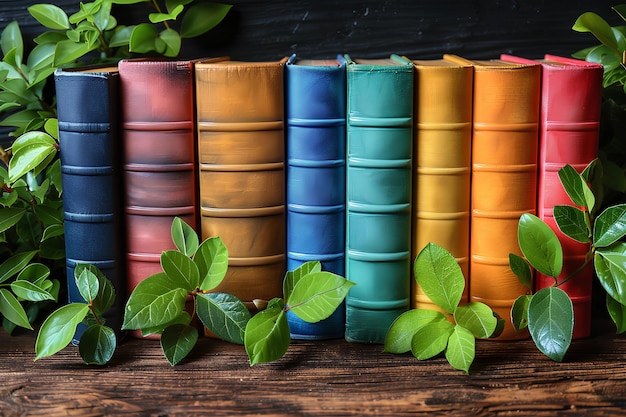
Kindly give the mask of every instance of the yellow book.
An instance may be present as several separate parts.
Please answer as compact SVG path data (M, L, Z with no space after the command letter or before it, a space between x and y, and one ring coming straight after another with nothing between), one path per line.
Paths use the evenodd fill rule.
M460 265L466 281L469 273L470 185L473 68L470 64L459 64L442 59L438 60L412 60L415 66L414 143L412 248L412 260L431 241L450 251ZM412 278L412 303L414 308L438 309L423 292ZM468 282L461 303L468 301Z
M541 71L540 65L511 63L498 60L486 61L472 61L456 56L445 55L445 60L474 66L471 193L470 274L470 301L480 301L488 305L507 322L500 339L517 339L527 337L527 332L516 332L510 321L510 309L516 298L527 292L510 269L508 259L510 253L521 255L517 239L517 229L520 216L524 213L536 213L539 114Z

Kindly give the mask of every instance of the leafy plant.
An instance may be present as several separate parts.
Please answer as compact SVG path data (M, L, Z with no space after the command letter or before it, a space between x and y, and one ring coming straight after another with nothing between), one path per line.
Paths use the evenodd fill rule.
M497 336L503 329L504 321L495 314L488 305L478 302L472 302L460 305L465 286L465 281L461 269L456 260L447 250L436 244L430 243L419 252L414 264L415 279L425 293L442 311L426 309L412 309L399 316L392 324L386 335L384 346L386 352L399 354L411 351L417 359L422 360L434 357L444 352L447 360L455 368L468 373L475 356L475 338L487 338Z
M3 272L0 282L9 285L13 293L4 288L0 302L0 313L3 317L3 326L8 333L12 332L16 325L27 328L37 317L40 309L50 303L58 300L60 286L58 279L39 280L44 276L55 275L64 271L63 211L61 198L61 173L59 160L55 158L58 151L58 130L55 119L50 119L44 126L47 133L35 131L26 133L16 140L13 146L13 152L17 157L11 159L8 171L0 166L0 176L2 180L2 193L0 197L0 249L3 261L0 268ZM37 266L40 276L31 281L35 287L30 289L39 293L37 296L21 294L16 291L22 274L31 269L32 264ZM28 315L28 322L23 320Z
M603 179L604 190L602 198L604 207L626 202L626 48L626 25L610 26L608 22L596 13L586 12L579 16L573 26L573 30L584 33L591 33L601 44L586 48L573 54L577 58L602 64L604 68L603 81L603 98L600 129L600 152L599 156L602 162L604 173ZM622 21L626 21L626 3L611 8Z
M283 298L275 298L269 301L266 308L252 317L245 327L245 346L251 365L269 362L282 358L290 345L290 333L287 320L287 314L289 310L303 320L310 323L318 322L329 317L337 308L341 304L350 288L356 284L336 274L321 270L321 263L316 261L310 261L303 264L296 269L286 273L283 283Z
M36 360L53 355L68 345L73 339L81 324L86 326L80 337L79 352L84 361L88 364L102 365L108 363L112 357L116 348L117 341L115 333L112 328L106 326L103 314L113 306L115 299L115 290L111 282L93 265L78 264L75 269L75 279L77 287L86 303L72 303L64 305L56 310L47 317L41 327L35 344Z
M511 312L514 325L518 328L527 327L538 349L555 361L562 361L570 345L574 322L572 304L568 295L558 287L573 278L589 264L593 263L596 276L606 293L606 303L609 314L616 325L618 333L626 331L626 287L623 282L626 275L626 243L620 240L626 235L626 204L610 206L598 214L600 203L593 192L602 175L601 163L596 159L580 174L570 165L564 166L559 172L559 178L573 205L558 205L554 207L554 217L560 231L570 238L590 245L583 264L567 277L559 279L562 267L563 253L561 244L552 230L541 219L527 213L521 216L518 229L518 239L521 250L528 263L538 271L554 278L554 285L531 295L522 296L517 299ZM510 267L523 283L530 287L531 270L524 259L515 255L510 255Z
M13 292L12 279L32 262L45 266L53 276L64 273L64 243L61 172L58 156L59 147L55 100L47 87L56 68L91 63L116 62L123 58L144 55L178 56L182 39L198 36L214 27L225 17L231 6L217 3L203 3L191 4L194 0L166 0L163 7L157 0L97 0L88 3L80 3L80 10L69 16L60 8L51 4L36 4L28 8L29 13L48 30L34 39L36 46L27 54L19 25L15 21L7 24L0 37L0 46L3 56L0 66L0 115L4 115L0 125L15 128L11 135L17 138L9 149L0 149L0 157L8 169L0 168L2 183L0 198L0 263L0 270L7 271L0 279L0 283L5 285L0 298L0 313L3 317L3 326L10 334L17 325L29 328L41 307L58 299L59 286L42 288L49 292L45 302L30 300ZM127 26L119 25L112 13L114 5L127 5L140 3L153 7L153 12L148 14L148 22ZM177 19L181 20L179 33L171 26Z
M179 218L175 218L172 224L172 238L177 250L164 251L161 256L162 272L149 276L137 285L127 300L122 330L141 329L143 335L159 334L163 352L171 365L175 365L185 358L195 345L198 339L198 329L193 323L193 319L196 315L208 329L221 338L232 343L243 344L245 327L251 316L247 308L237 297L225 293L209 292L220 284L226 273L228 265L228 251L219 237L208 238L200 244L198 237L193 229ZM192 306L190 313L185 310L189 298Z

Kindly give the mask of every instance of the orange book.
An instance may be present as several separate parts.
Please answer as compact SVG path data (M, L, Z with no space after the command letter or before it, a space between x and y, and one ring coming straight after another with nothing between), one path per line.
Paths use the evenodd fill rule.
M470 192L473 69L471 65L462 65L446 60L414 60L415 70L414 117L415 121L414 136L413 207L412 238L412 261L430 241L445 248L456 258L467 281L469 270ZM412 303L414 308L438 309L423 292L412 278ZM467 302L469 291L467 282L462 302Z
M563 270L558 278L561 282L583 264L590 245L578 242L564 235L559 229L554 218L553 209L555 205L573 205L560 183L558 172L566 163L572 166L581 173L591 161L598 157L598 153L603 71L602 65L558 56L546 55L543 60L533 61L519 57L503 55L502 60L525 63L542 63L542 86L540 120L538 198L537 205L538 217L548 224L557 235L563 248ZM589 337L591 330L593 267L590 263L585 269L579 272L577 276L560 286L572 298L575 320L573 338ZM535 291L553 285L553 278L537 272L535 282Z
M200 61L196 65L196 81L200 212L202 239L215 236L220 236L229 251L229 265L226 277L216 290L236 295L251 308L253 299L269 300L282 295L282 282L286 268L285 162L283 91L283 73L287 58L274 62L243 62L227 60Z
M510 321L510 310L516 298L528 292L510 269L508 257L511 252L521 255L517 239L517 229L520 216L524 213L536 213L539 112L541 73L541 65L509 63L500 60L482 61L472 61L456 56L445 55L445 59L455 62L474 65L474 82L472 148L470 264L470 301L479 301L488 305L506 321L505 327L500 339L518 339L527 337L528 332L516 332Z

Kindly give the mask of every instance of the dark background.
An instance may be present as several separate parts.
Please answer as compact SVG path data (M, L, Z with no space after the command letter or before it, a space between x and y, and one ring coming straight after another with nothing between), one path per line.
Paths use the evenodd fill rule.
M240 60L272 60L295 53L305 58L327 58L343 52L361 58L384 57L394 52L415 59L439 58L444 53L460 54L473 59L495 58L502 53L511 53L537 59L546 53L568 55L580 49L597 43L593 35L574 32L571 27L579 15L586 11L595 11L614 25L620 22L619 16L609 8L618 3L601 0L466 0L415 0L362 1L302 0L298 1L222 0L234 5L226 19L214 30L199 38L184 41L182 55L186 58L227 55ZM27 42L43 28L28 14L26 7L39 1L0 0L0 29L13 20L18 20ZM123 23L129 23L140 16L145 21L149 2L131 6L115 6L114 15ZM57 0L52 2L72 13L78 9L79 0Z

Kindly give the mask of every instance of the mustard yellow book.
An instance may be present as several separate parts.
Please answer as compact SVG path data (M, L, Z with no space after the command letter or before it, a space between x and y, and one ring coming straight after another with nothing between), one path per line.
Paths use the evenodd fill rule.
M457 260L467 280L469 272L470 192L473 68L470 64L461 64L446 60L412 60L415 66L414 139L413 206L412 239L412 260L430 242L436 243L449 251ZM438 309L424 293L412 278L412 303L414 308ZM466 289L461 302L467 302L469 297L468 286L466 281Z
M229 251L227 275L215 290L235 295L253 309L253 299L269 300L282 295L282 281L286 270L285 215L285 155L283 89L283 73L286 60L268 62L246 62L227 60L209 60L196 63L196 98L198 142L200 220L203 239L219 235Z
M510 309L516 298L527 292L510 269L508 259L510 253L521 255L517 239L517 229L520 216L524 213L536 213L539 115L541 72L541 65L512 63L499 60L481 61L472 61L456 56L445 55L444 59L474 67L471 190L470 279L469 301L479 301L488 305L506 321L505 328L499 339L518 339L527 337L527 332L516 332L510 321Z

